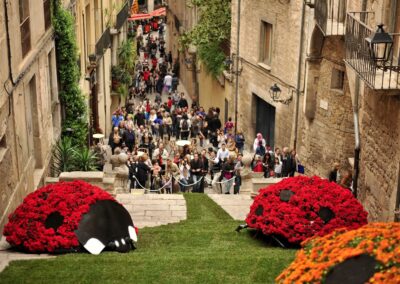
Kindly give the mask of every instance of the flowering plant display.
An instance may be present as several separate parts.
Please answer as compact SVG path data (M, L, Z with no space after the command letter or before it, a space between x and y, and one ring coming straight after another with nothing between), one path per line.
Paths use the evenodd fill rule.
M247 217L246 222L249 227L262 231L263 234L275 237L282 237L290 243L295 245L299 244L306 239L316 235L322 236L327 234L338 228L356 229L367 223L367 213L362 206L349 190L327 180L316 177L297 176L299 177L287 178L276 184L272 185L265 189L261 190L254 200Z
M298 252L295 260L276 279L277 283L340 283L344 284L351 283L400 283L400 223L371 223L356 230L348 231L344 229L340 229L325 236L312 238L302 243L304 248Z
M22 250L30 252L52 252L73 250L79 247L79 242L75 233L82 218L82 216L90 210L90 206L98 201L105 200L116 201L110 194L99 188L82 181L74 181L72 182L61 182L48 185L37 190L25 197L23 202L9 217L9 221L6 225L3 233L8 243L13 246Z

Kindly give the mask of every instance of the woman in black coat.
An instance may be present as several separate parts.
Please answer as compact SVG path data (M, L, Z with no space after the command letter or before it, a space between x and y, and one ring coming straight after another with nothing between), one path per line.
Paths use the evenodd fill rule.
M150 167L146 164L145 163L144 156L143 156L139 158L139 163L137 164L136 175L135 175L139 183L139 187L144 188L145 188L147 179L149 174L151 170Z

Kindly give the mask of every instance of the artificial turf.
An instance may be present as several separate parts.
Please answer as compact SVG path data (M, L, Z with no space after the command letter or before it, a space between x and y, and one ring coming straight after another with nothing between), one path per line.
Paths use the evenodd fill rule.
M275 278L294 258L295 250L288 250L270 246L260 240L256 239L244 229L241 233L237 233L233 230L242 222L234 221L225 211L205 195L195 194L185 194L188 212L188 219L179 223L152 228L146 228L139 231L139 238L138 249L132 252L124 254L108 252L95 256L87 254L66 254L53 259L14 261L0 274L0 283L175 283L274 283Z

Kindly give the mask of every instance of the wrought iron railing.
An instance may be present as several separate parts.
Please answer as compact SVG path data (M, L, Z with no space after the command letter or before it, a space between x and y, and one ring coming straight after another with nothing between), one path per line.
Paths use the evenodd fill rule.
M366 40L374 31L368 24L373 15L373 12L349 12L347 15L345 42L346 49L345 62L356 71L362 80L371 88L377 90L382 90L399 89L399 78L400 80L399 72L393 71L394 70L399 69L398 54L400 35L396 34L393 34L394 46L387 62L386 62L384 67L379 67L372 58L369 45Z
M315 19L317 24L325 36L338 35L344 35L345 29L346 10L347 6L347 0L315 0Z
M128 0L119 12L116 17L116 21L115 28L118 30L122 27L129 17L130 11L129 12Z
M103 33L99 40L97 41L95 49L96 56L97 58L101 58L104 54L106 49L110 47L111 45L111 41L110 28L107 28Z

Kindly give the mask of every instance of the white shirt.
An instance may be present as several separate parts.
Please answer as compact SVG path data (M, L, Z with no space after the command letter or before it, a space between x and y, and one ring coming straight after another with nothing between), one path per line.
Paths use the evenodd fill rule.
M172 76L170 75L166 75L164 79L164 84L167 86L171 86L172 84Z
M258 138L255 138L253 145L254 152L256 151L258 146L259 146L259 142ZM265 148L266 145L266 143L265 139L262 139L262 144Z
M217 155L215 161L217 164L220 161L224 161L225 159L229 157L229 151L226 147L225 150L222 150L222 148L217 151Z

